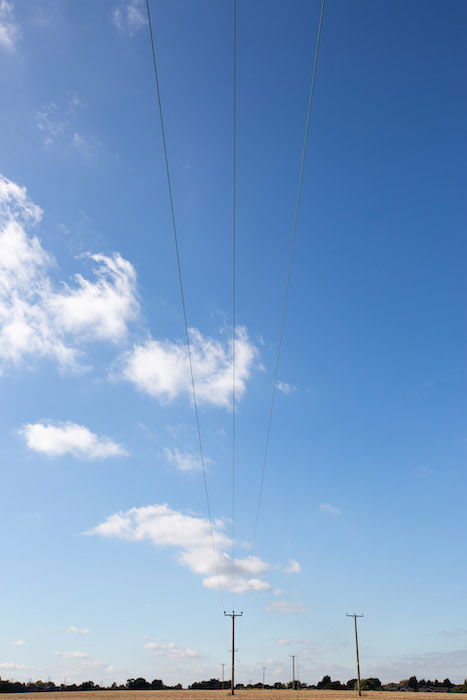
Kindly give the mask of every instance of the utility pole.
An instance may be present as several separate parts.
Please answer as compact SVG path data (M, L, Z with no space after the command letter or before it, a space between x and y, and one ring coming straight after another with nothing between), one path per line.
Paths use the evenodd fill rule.
M225 670L225 663L221 663L222 673L221 689L223 690L224 688Z
M264 691L265 681L265 675L266 667L263 666L262 669L262 688Z
M232 668L231 673L231 695L235 695L235 618L243 615L243 612L237 613L236 614L233 610L232 613L227 613L225 610L223 615L231 617L232 623L232 647L231 654L232 652L231 665Z
M356 648L356 654L357 676L357 683L358 695L362 696L361 689L360 667L359 660L358 633L357 626L357 618L363 617L363 614L358 614L354 613L352 614L346 614L347 617L353 617L354 621L355 640Z
M296 690L295 674L295 660L297 657L297 655L289 655L292 660L292 689L295 690Z

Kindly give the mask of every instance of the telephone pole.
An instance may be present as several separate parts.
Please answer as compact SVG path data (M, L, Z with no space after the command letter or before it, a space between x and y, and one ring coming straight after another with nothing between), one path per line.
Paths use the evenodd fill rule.
M221 689L223 690L224 688L225 670L225 663L221 663L222 673Z
M297 655L289 655L292 660L292 689L295 690L296 690L295 674L295 660L297 657Z
M266 667L263 666L262 669L262 688L264 691L265 681L265 675Z
M231 617L232 623L232 647L231 654L232 652L231 664L232 668L231 673L231 695L235 695L235 618L243 615L243 612L237 613L234 612L228 613L225 610L223 615Z
M360 667L359 660L358 633L357 626L357 618L363 617L363 614L358 614L354 613L345 615L349 617L353 617L354 621L355 640L356 648L356 654L357 676L357 683L358 695L362 696L361 689Z

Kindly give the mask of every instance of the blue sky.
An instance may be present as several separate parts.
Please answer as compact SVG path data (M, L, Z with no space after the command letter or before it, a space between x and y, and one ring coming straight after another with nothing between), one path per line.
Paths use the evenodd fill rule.
M345 612L361 611L362 674L389 680L412 675L464 679L467 648L465 561L462 545L465 526L465 234L466 6L464 2L331 0L326 9L285 337L256 549L251 544L282 297L319 2L238 1L238 336L237 593L231 589L231 409L231 195L232 189L231 4L212 0L154 0L152 5L189 320L192 333L200 413L220 577L216 577L183 344L184 334L144 7L139 1L3 0L0 4L1 173L0 294L0 348L3 577L0 640L1 677L109 681L141 675L185 682L217 675L228 658L229 630L223 607L245 610L238 627L238 681L258 681L265 664L269 681L289 679L289 653L297 653L301 679L313 683L326 672L344 680L354 675L351 623Z

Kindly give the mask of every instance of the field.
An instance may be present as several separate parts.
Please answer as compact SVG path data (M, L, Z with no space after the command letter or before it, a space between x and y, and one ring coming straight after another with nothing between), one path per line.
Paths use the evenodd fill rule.
M30 693L5 693L0 695L0 700L60 700L220 700L231 696L227 691L127 691L76 692ZM298 691L286 690L237 690L235 696L242 700L265 700L270 698L276 700L325 700L354 700L358 697L355 691L338 691L302 690ZM410 693L365 691L362 696L376 700L436 700L445 697L442 693ZM452 699L465 700L464 693L449 695Z

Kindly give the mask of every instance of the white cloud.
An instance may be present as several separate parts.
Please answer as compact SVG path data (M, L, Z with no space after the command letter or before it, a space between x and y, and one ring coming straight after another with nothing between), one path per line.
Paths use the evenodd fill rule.
M303 570L299 562L295 560L291 559L288 560L288 565L284 568L284 572L288 574L299 573Z
M56 651L53 653L57 656L59 656L64 659L82 659L89 658L89 654L85 653L86 652L74 651Z
M7 50L11 51L15 49L18 40L20 39L21 35L20 29L15 20L14 13L14 4L8 0L0 0L0 46Z
M341 514L341 510L339 508L328 503L321 503L319 507L320 511L323 512L327 513L331 515L339 515Z
M200 457L198 457L190 453L184 453L175 448L173 449L165 448L163 452L165 457L169 463L173 465L180 471L202 471L202 465ZM209 463L213 460L205 457L204 460L205 464Z
M294 640L290 639L278 639L276 640L277 644L284 646L286 645L290 645Z
M91 459L98 459L116 456L124 456L128 454L122 446L116 443L106 436L101 436L91 432L87 427L69 422L61 422L53 423L49 421L42 421L37 423L25 425L18 431L24 438L28 447L33 450L54 457L69 454L73 456ZM80 631L76 628L69 628L70 631Z
M1 663L0 664L0 669L7 670L25 670L34 668L23 664L19 664L12 662L3 662Z
M117 538L132 542L149 541L158 547L171 547L177 549L176 560L196 574L203 577L203 585L209 588L233 590L233 568L235 569L235 593L270 590L271 586L262 577L272 566L255 555L236 559L234 568L232 560L226 552L231 550L232 541L222 530L224 523L220 520L215 520L211 539L211 529L209 520L199 516L188 515L171 508L166 504L157 504L132 509L111 515L103 522L83 534Z
M190 648L181 648L172 642L163 643L158 640L146 643L145 648L152 651L155 656L162 657L169 659L174 659L181 660L186 659L201 658L203 655L199 652Z
M84 256L98 264L94 271L96 282L91 282L79 274L75 274L75 286L64 285L64 291L60 294L56 293L49 299L49 304L64 331L81 335L86 339L96 339L116 342L124 338L127 332L127 322L136 320L139 312L139 305L136 298L136 273L132 264L117 253L112 256L88 253Z
M112 17L113 22L118 31L133 36L135 32L144 27L146 23L146 17L144 11L144 7L143 0L131 0L128 2L122 3L113 10Z
M96 263L93 282L77 274L72 285L65 283L57 290L48 274L54 263L53 257L45 251L37 237L28 233L25 228L37 224L42 216L42 210L29 199L26 189L0 175L0 372L6 366L19 364L27 358L49 357L54 359L62 369L81 369L79 343L92 340L120 341L126 335L128 323L136 319L139 311L136 289L136 274L132 265L117 253L112 255L87 254L86 258Z
M12 641L11 644L13 646L23 646L27 643L23 640L15 640L17 641Z
M273 601L266 607L266 611L271 613L290 614L301 614L305 612L305 608L302 602Z
M37 222L41 219L43 212L40 208L29 199L26 188L15 183L2 175L0 175L0 220L9 219L18 219L22 221L32 220L33 222Z
M297 387L293 385L286 383L287 382L278 381L276 384L276 388L283 393L287 395L297 391Z
M181 395L193 396L186 347L182 342L176 343L169 341L148 340L143 345L137 345L129 352L124 355L121 362L121 376L132 383L140 390L162 401L170 401ZM196 329L190 328L191 355L197 396L200 403L206 403L229 408L232 400L232 354L233 344L231 339L224 344L211 338L205 337ZM246 382L250 375L259 352L249 340L246 328L237 328L235 344L236 368L236 398L241 399L246 390Z
M67 631L78 634L82 634L81 635L90 633L91 630L88 628L80 628L73 626L68 626Z

